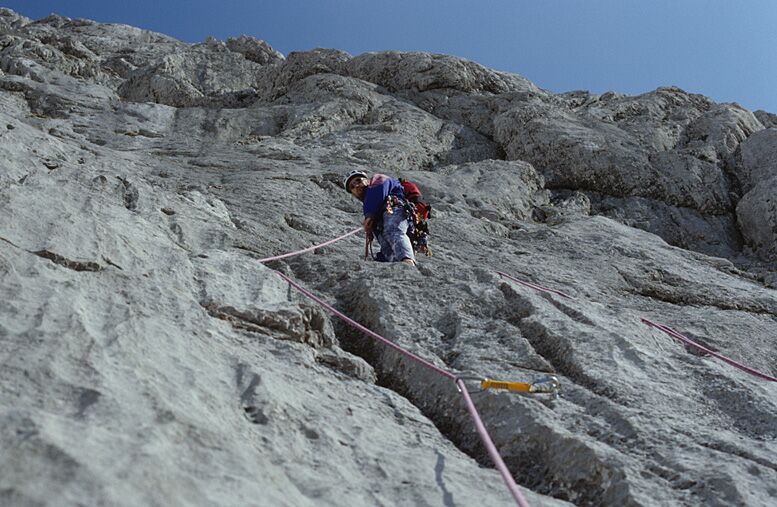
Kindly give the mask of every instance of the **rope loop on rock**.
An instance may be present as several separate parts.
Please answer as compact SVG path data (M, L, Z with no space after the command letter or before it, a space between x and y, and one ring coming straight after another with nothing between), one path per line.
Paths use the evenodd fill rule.
M657 328L670 336L696 349L719 359L753 376L772 382L777 382L777 378L763 373L727 357L697 343L673 329L663 324L653 322L645 318L641 318L642 322L649 326Z
M287 276L282 273L276 271L277 274L285 280L293 287L307 297L313 300L332 314L353 327L358 329L364 333L390 347L401 354L422 365L452 380L455 380L455 375L408 351L348 317Z
M311 246L311 247L276 256L260 259L256 262L264 263L294 256L309 252L327 246L357 233L363 229L360 227L338 237L320 244Z
M560 291L553 289L545 287L541 285L530 282L524 281L511 276L503 272L499 271L494 272L499 275L512 281L525 286L533 289L537 291L555 294L561 297L568 299L574 299L574 297Z

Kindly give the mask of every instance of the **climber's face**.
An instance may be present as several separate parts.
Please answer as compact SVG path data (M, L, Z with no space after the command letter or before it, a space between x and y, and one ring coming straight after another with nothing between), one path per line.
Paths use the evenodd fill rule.
M364 197L368 184L368 179L361 177L354 177L349 181L348 186L348 191L355 197L361 201L363 201Z

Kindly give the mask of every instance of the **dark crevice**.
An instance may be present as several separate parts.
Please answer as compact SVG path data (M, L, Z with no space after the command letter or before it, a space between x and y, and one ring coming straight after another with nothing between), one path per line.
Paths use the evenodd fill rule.
M349 352L361 357L374 367L377 375L377 385L393 391L402 396L415 406L435 425L439 432L462 452L471 457L483 467L493 468L493 464L480 440L477 436L459 398L449 380L434 373L388 348L367 339L361 333L344 324L336 324L335 329L342 347ZM608 493L606 474L618 475L618 471L604 463L590 450L592 459L600 463L601 476L587 476L570 484L553 471L549 461L541 458L547 451L543 444L528 437L520 449L513 449L512 456L503 457L510 470L516 471L516 478L523 487L529 488L538 493L564 500L573 500L579 505L599 505L600 500ZM340 310L351 316L355 313L355 304L347 299L340 299ZM364 317L360 322L370 329L382 334L381 325ZM360 296L344 291L349 299ZM418 383L424 383L424 388L419 392ZM412 383L407 379L411 377L420 379ZM586 444L581 444L581 452Z
M128 210L133 211L137 211L138 202L139 198L139 192L136 186L132 183L126 179L119 177L118 178L122 183L124 187L124 191L123 196L124 205Z
M437 462L435 466L435 478L438 485L443 494L442 500L444 507L451 507L455 506L453 499L453 495L447 487L444 480L445 460L443 454L436 450L437 458Z
M631 294L656 300L678 306L685 306L714 308L724 311L737 311L766 316L775 316L775 312L763 307L746 306L742 304L711 301L706 298L689 295L675 295L667 293L659 288L646 286L636 287L633 284L631 289L625 289L624 292Z
M298 231L318 235L315 225L308 222L302 215L290 213L286 213L283 217L286 224L291 228Z
M251 257L257 256L261 256L262 254L255 249L249 246L240 244L233 244L232 247L249 253Z
M211 302L207 303L200 303L210 316L228 322L234 328L260 334L267 334L269 330L261 321L248 315L242 314L236 310L230 307L223 307Z
M619 399L613 388L602 384L585 373L583 369L569 357L575 354L572 346L560 336L553 335L547 328L537 321L522 320L513 324L520 329L522 334L540 356L551 364L557 373L564 376L593 393L614 401Z
M75 271L84 272L82 271L94 272L101 271L105 268L98 263L92 262L73 261L48 250L41 250L30 253L49 260L54 263Z
M565 315L575 321L592 327L596 325L595 323L578 310L575 309L554 297L550 297L546 300Z
M227 322L235 328L281 340L292 341L309 345L316 348L331 348L335 342L334 336L322 309L317 306L301 306L297 309L272 311L258 309L241 311L231 306L226 306L210 301L203 301L199 303L210 316Z
M562 375L595 394L617 402L617 395L611 387L601 384L584 372L582 368L571 359L574 354L574 350L568 341L554 334L538 321L528 318L533 314L533 310L523 301L522 297L507 284L502 284L500 288L504 294L508 304L512 305L509 312L505 315L505 320L520 329L521 333L536 352L554 368L555 372ZM588 320L573 310L563 311L558 305L553 304L563 313L574 320L578 317Z
M253 259L261 259L273 255L272 253L263 253L256 249L250 246L242 244L233 244L232 247L246 253L245 255ZM272 261L272 262L265 264L267 266L273 266L276 261Z
M104 256L102 256L103 261L107 262L105 263L116 268L120 270L123 270L123 268L117 264L111 261L111 260Z
M81 388L78 398L78 409L75 417L81 418L84 417L86 410L91 406L98 402L102 395L100 392L90 388Z
M246 417L251 423L259 425L266 425L269 421L269 419L262 408L254 405L250 405L248 406L244 406L243 409Z
M11 241L5 238L1 237L0 236L0 241L2 241L16 248L21 249L23 249Z
M336 321L334 327L343 349L366 360L374 369L377 376L376 384L402 396L415 406L436 426L440 433L462 452L471 457L483 467L492 468L493 464L484 447L475 432L459 396L449 380L387 347L373 341L346 324ZM510 469L516 472L516 478L522 485L540 493L562 499L572 499L580 505L596 505L602 497L611 491L605 486L607 473L618 474L617 470L602 462L585 444L581 444L581 451L591 452L591 458L601 464L602 476L588 476L570 484L553 471L549 462L541 458L547 450L542 443L534 443L533 438L527 438L521 449L514 449L511 455L503 458ZM375 312L358 311L369 294L352 287L342 287L334 292L339 310L354 318L366 327L380 334L386 334ZM599 391L604 391L590 379L588 385Z
M777 471L777 465L767 460L751 454L743 450L737 448L732 444L725 442L697 442L697 444L703 447L729 455L733 455L761 466Z

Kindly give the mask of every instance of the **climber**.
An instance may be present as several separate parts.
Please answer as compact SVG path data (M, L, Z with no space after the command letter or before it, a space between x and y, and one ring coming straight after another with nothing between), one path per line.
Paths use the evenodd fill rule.
M375 256L375 260L383 262L395 262L400 261L411 266L416 264L412 243L407 235L410 217L406 203L405 193L401 182L382 174L374 174L370 179L365 171L353 170L346 174L343 180L345 189L353 196L362 201L364 218L363 225L369 243L373 237L378 241L381 249Z

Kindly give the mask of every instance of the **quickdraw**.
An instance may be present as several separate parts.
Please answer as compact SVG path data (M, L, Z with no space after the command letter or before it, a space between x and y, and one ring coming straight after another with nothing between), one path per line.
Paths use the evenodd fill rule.
M488 389L499 389L530 394L551 394L555 396L559 394L560 390L560 382L557 376L548 374L536 378L531 382L519 382L501 381L480 377L458 377L462 380L473 380L479 382L480 390L484 391Z

